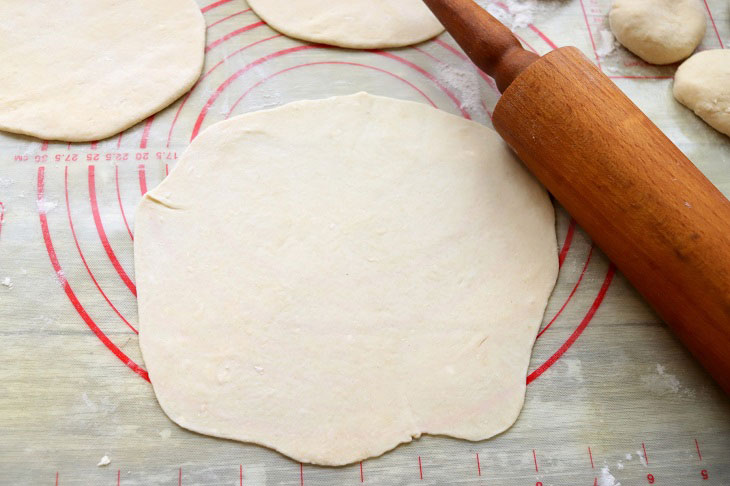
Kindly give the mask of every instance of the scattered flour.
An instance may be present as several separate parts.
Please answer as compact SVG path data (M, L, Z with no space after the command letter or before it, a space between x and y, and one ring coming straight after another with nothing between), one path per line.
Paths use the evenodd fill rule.
M627 453L625 457L626 457L626 460L632 460L632 455L633 454Z
M39 213L47 213L53 210L58 206L58 202L44 199L37 201L37 205Z
M645 456L643 452L644 451L641 451L637 450L636 453L641 463L644 467L648 467L648 464Z
M535 12L546 8L538 2L531 0L506 0L495 2L484 0L478 0L476 1L492 15L512 30L526 27L533 22Z
M598 479L598 486L621 486L621 483L616 480L614 476L610 472L608 466L604 466L601 470L601 475Z
M582 371L582 361L579 359L564 359L564 364L567 368L566 373L567 377L572 379L580 383L584 382L584 379Z
M657 363L656 369L659 376L665 377L664 383L675 393L680 390L680 384L678 379L674 375L670 375L665 373L665 367Z
M659 394L665 394L669 393L678 394L682 396L691 397L695 396L695 391L681 386L680 382L675 375L667 373L665 367L657 363L656 368L656 374L650 374L641 376L642 383L653 392Z
M159 432L160 437L164 440L168 439L171 435L171 430L167 428L165 428Z
M83 402L89 410L93 412L97 412L98 410L98 406L89 398L87 393L83 392L81 397Z
M109 459L108 455L104 455L96 466L101 467L109 465L111 462L110 457Z
M616 50L618 46L617 42L611 31L607 29L601 29L598 34L597 39L596 53L600 58L604 58Z
M624 468L624 464L620 461L618 462L617 463L617 467L619 470L623 470Z
M439 66L439 74L448 86L458 92L461 108L469 112L474 113L482 111L481 103L482 99L480 92L480 85L479 76L475 68L467 70L457 68L447 64L443 64Z
M62 269L56 272L56 278L53 279L54 282L62 287L66 284L65 271Z
M53 318L48 316L41 315L33 319L42 323L38 326L35 326L41 331L45 330L49 328L57 326L57 320Z
M10 277L5 277L0 283L5 287L9 289L11 289L13 286L12 279L11 281Z

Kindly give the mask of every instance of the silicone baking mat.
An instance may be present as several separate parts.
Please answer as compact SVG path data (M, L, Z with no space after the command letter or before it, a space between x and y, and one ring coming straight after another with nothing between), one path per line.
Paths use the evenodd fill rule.
M340 469L300 465L266 448L201 436L182 429L167 419L156 402L138 347L133 255L134 210L142 194L161 181L199 131L227 117L307 98L320 98L361 91L422 102L487 125L499 95L490 79L476 71L448 34L415 46L388 50L352 51L314 45L286 38L263 23L242 0L199 1L208 26L205 71L195 88L167 109L115 137L94 143L68 145L0 133L0 485L315 485L376 484L442 485L446 484L535 485L730 485L730 402L569 217L557 209L561 272L533 352L524 411L513 428L495 439L474 443L441 437L425 437L382 456ZM513 27L527 47L542 54L560 45L576 45L594 61L642 108L726 195L730 193L730 139L715 132L671 98L673 67L650 67L614 44L606 22L609 0L546 1L490 3L485 6ZM708 30L701 49L723 47L730 42L730 6L726 0L706 0ZM96 466L105 454L112 463Z

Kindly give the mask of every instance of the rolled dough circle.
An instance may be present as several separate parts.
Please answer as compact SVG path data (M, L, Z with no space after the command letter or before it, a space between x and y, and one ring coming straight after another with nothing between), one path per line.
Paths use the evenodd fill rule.
M139 0L33 0L3 0L0 4L0 46L0 104L0 129L49 140L92 141L109 137L137 123L167 106L188 90L199 77L203 63L205 32L205 22L197 5L191 0L157 0L144 2Z
M704 11L699 0L614 0L609 15L610 27L619 42L632 52L649 63L662 65L677 62L690 56L702 40L706 30L706 20Z
M313 0L249 0L249 7L270 26L288 36L302 40L356 49L399 47L418 43L429 39L443 32L444 28L421 0L349 0L345 1Z
M716 49L699 52L680 65L675 75L673 90L673 94L678 101L692 110L707 123L720 132L730 136L730 49Z
M546 192L529 174L492 130L421 104L360 94L317 101L296 102L276 109L243 115L211 126L194 140L167 179L145 196L137 209L135 223L135 258L142 353L159 403L170 418L183 427L205 434L265 445L301 462L340 466L381 454L426 432L480 441L512 426L523 404L529 357L558 269L553 207Z

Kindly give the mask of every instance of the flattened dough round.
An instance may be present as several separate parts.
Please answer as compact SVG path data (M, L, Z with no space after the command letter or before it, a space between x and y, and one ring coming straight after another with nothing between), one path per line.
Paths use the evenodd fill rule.
M614 0L609 16L610 27L619 42L632 52L649 63L662 65L677 62L689 57L702 40L706 30L706 18L700 0Z
M356 49L382 48L406 46L427 40L443 32L444 28L421 0L346 0L342 1L322 0L249 0L250 7L270 26L288 36L302 40Z
M116 134L164 108L188 90L199 77L203 65L205 22L198 7L193 0L33 0L1 0L0 5L0 67L0 129L49 140L80 141L99 140Z
M678 101L692 110L707 123L718 131L730 136L730 49L716 49L699 52L688 59L679 67L675 75L673 94Z
M427 432L480 441L511 427L523 405L529 357L558 269L553 207L547 194L490 129L421 104L360 94L317 101L296 102L276 109L243 115L211 126L194 140L168 178L144 197L136 213L135 258L139 303L140 345L158 401L169 417L181 426L204 434L263 444L301 462L338 466L378 455Z

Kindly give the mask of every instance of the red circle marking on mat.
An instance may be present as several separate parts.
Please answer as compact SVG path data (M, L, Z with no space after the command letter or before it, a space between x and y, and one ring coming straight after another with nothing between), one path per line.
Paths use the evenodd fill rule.
M0 203L0 234L1 236L2 227L4 220L5 210L5 206L1 201Z
M536 339L540 338L542 334L548 330L561 314L571 300L574 295L577 291L584 277L589 264L593 253L594 247L592 244L581 273L577 281L569 295L566 300L560 308L555 315L543 329L537 334Z
M448 50L459 57L459 59L469 62L476 71L479 76L498 94L500 93L493 80L474 65L467 57L462 54L458 53L458 51L442 41L437 39L433 41L439 45L444 44ZM441 64L448 66L450 66L449 63L418 47L414 46L410 48ZM493 114L488 108L484 99L480 97L480 104L491 121Z
M232 38L246 32L257 28L266 25L262 20L245 26L231 32L205 46L204 52L207 53L214 48ZM155 113L147 119L140 144L140 149L145 149L147 145L150 129L155 116ZM206 30L211 27L223 21L240 14L250 11L250 7L249 9L243 10L222 19L206 27ZM202 79L201 77L188 92L188 95ZM212 8L221 4L220 3L208 6Z
M126 319L114 305L103 290L95 277L84 256L78 240L72 218L70 206L68 186L68 165L64 169L64 188L68 222L74 242L80 257L83 265L97 289L107 303L123 322L136 334L138 334L138 330Z
M168 136L166 146L169 147L173 130L179 117L181 111L187 102L195 88L211 73L228 59L233 56L251 47L278 37L282 37L281 33L276 35L263 39L257 41L238 49L227 55L220 61L210 68L198 81L184 97L174 116L172 123L168 132ZM436 41L463 60L468 59L466 56L460 53L456 49L441 41ZM492 79L487 76L482 72L478 71L481 77L494 89L498 91ZM455 98L444 86L438 86L453 99ZM318 47L335 49L336 47L316 45ZM491 117L489 110L483 105L486 112ZM255 29L263 25L253 24ZM413 49L421 52L425 52L415 47ZM401 61L406 61L401 58L397 57ZM230 40L230 36L224 40ZM468 114L464 117L470 118ZM422 75L426 71L421 71ZM435 78L431 77L434 82ZM435 57L425 53L431 57Z
M538 378L562 357L565 352L571 347L580 336L591 321L603 301L613 279L616 270L615 266L611 263L607 271L603 284L590 308L578 326L571 335L552 356L535 370L527 376L526 381L528 385Z
M246 32L257 28L266 25L264 22L260 21L245 26L235 30L214 41L206 46L204 50L206 54L211 50L230 39L231 38Z
M52 243L45 212L41 211L44 206L44 167L39 167L38 176L38 194L37 198L39 209L39 216L43 235L50 261L59 281L62 285L67 296L74 307L87 325L102 342L108 348L123 362L134 371L149 382L147 372L124 354L97 326L85 310L71 288L59 263ZM615 273L615 267L611 264L608 270L602 286L588 311L576 329L554 354L527 377L527 385L533 382L559 360L562 356L577 340L591 321L604 299Z
M201 8L201 13L205 13L211 10L224 4L228 3L233 0L218 0L206 6Z
M278 57L291 53L317 48L319 46L313 45L302 45L278 51L258 59L248 64L234 73L221 84L209 98L204 105L195 123L190 139L191 141L196 137L209 110L212 105L226 88L231 84L239 77L251 69L272 59Z
M611 265L606 275L604 283L593 304L579 325L573 333L551 358L544 363L533 372L528 375L527 380L528 384L535 380L559 359L572 345L582 333L587 325L592 319L596 311L600 305L609 287L616 269ZM225 81L208 101L201 111L195 126L191 140L198 133L203 120L209 108L222 91L235 79L254 66L265 62L271 58L297 51L312 48L322 48L328 46L310 45L308 46L301 46L285 50L263 57L252 63L246 66L233 75L226 83ZM369 51L371 52L397 61L410 67L426 77L436 84L439 88L447 94L462 112L462 115L466 118L470 118L469 114L461 106L461 102L444 86L432 75L415 64L409 61L391 53L383 51ZM232 37L246 31L256 28L266 24L260 23L255 23L231 33L208 46L209 50L226 41ZM573 231L570 230L575 228L572 220L571 225L560 253L559 262L561 266L571 246ZM242 48L229 55L210 69L198 82L198 83L211 72L223 63L227 58L255 45L281 36L280 34L260 40ZM185 97L176 114L168 134L167 146L169 146L172 131L179 116L180 111L191 94L192 89ZM556 48L556 45L544 34L531 23L528 27L539 35L541 39L545 41L552 49ZM442 41L437 39L435 42L448 50L462 59L467 58L455 48ZM145 128L140 146L145 149L152 119L148 119ZM203 8L202 11L205 12L229 2L231 0L221 0ZM481 77L487 81L490 86L494 87L493 80L480 71L479 72ZM299 67L303 67L306 65L300 65L276 73L268 78L269 79L274 76ZM139 368L142 372L137 371L140 375L149 380L145 371ZM323 62L319 63L311 63L307 65L318 64L337 64L337 62ZM39 170L39 184L42 184L42 172ZM413 85L412 86L428 99L427 95ZM364 67L379 70L381 69L372 66L362 65ZM119 137L117 145L119 148L123 133ZM250 91L262 83L261 81L248 90ZM532 51L536 50L526 42L525 43ZM574 293L580 283L580 278L574 289ZM64 278L62 283L65 282L65 287L70 288ZM348 63L342 62L342 64L347 64L358 65L358 63ZM394 76L399 77L388 71L382 70L387 73ZM117 187L118 196L121 209L121 201ZM41 215L42 225L45 215ZM570 296L563 306L563 308L570 299ZM129 362L125 363L134 369ZM142 169L140 169L140 177L142 177ZM50 239L49 239L46 246L49 247ZM243 11L226 18L245 12ZM140 179L140 184L142 187L142 179ZM106 344L107 344L101 337L99 338ZM236 103L240 102L244 95ZM504 9L507 6L501 5ZM52 252L52 242L50 249ZM586 262L586 267L590 259ZM51 258L53 264L54 258ZM429 102L433 103L429 98ZM99 229L98 224L96 229ZM74 299L71 299L73 304ZM114 347L113 343L109 342ZM422 52L420 49L416 49ZM45 240L45 232L44 237Z
M88 183L91 209L97 232L103 247L112 265L121 279L133 295L137 296L136 286L124 269L118 259L108 239L102 222L97 200L95 180L95 169L94 165L89 165L88 170Z
M180 112L190 96L192 92L203 79L227 59L232 56L248 48L276 37L281 37L281 33L277 35L257 41L233 52L220 61L204 74L196 84L185 96L175 115L168 133L168 137L166 146L169 147L172 132L179 116ZM208 51L209 50L235 36L247 31L266 25L262 22L248 25L229 34L207 46ZM439 39L435 39L434 42L442 46L458 57L463 60L468 60L467 56L460 52L454 47ZM553 42L533 24L528 25L535 32L553 49L557 48ZM494 89L497 90L493 80L480 70L478 70L479 75ZM491 119L491 113L483 102L482 104L485 110ZM502 9L509 11L506 5L501 4ZM212 9L220 4L216 3L209 6ZM424 53L421 49L413 47L412 48ZM249 10L245 10L237 13L240 14ZM534 51L536 50L527 44ZM429 57L434 57L427 53ZM466 118L471 118L467 114Z
M435 39L434 42L447 50L462 60L470 62L472 61L463 53L453 46L440 39ZM498 93L500 93L493 79L476 66L474 66L480 76Z
M199 84L204 79L214 70L232 56L241 52L255 45L277 37L282 37L282 34L277 34L273 36L254 42L235 51L227 55L204 74L202 75L185 95L182 102L178 108L174 117L172 124L168 133L167 147L169 147L170 140L172 131L182 108L185 104L192 93ZM218 45L226 42L232 38L248 31L267 25L263 22L257 22L243 27L236 30L213 42L205 47L205 53ZM233 16L244 13L251 9L247 9L225 18L218 22L206 27L206 30L216 24Z
M277 34L270 37L263 39L257 41L240 48L226 56L212 67L204 74L201 77L191 89L184 97L174 116L171 126L168 132L168 136L166 146L169 148L172 133L183 107L184 107L190 97L197 86L210 74L232 56L240 53L251 47L282 36L281 34Z
M537 50L533 47L523 38L517 34L513 32L513 35L530 50L534 53L537 54L538 54Z
M283 56L288 54L311 49L321 49L330 47L316 44L310 44L293 47L278 51L258 59L250 63L237 71L224 81L209 98L202 108L194 126L190 139L193 140L198 134L210 108L224 90L234 82L238 78L254 67L264 63L272 59ZM460 110L464 118L471 119L470 115L464 110L459 99L446 87L441 83L432 75L419 66L403 58L392 53L378 50L371 50L366 52L368 52L397 61L415 70L438 86L454 103Z
M421 90L404 78L386 70L374 66L357 63L340 61L323 61L319 62L315 62L302 64L287 68L272 74L260 80L245 92L235 101L225 118L229 118L237 106L249 93L269 80L281 74L298 69L310 66L321 65L347 65L360 67L375 70L391 76L399 80L408 85L415 90L421 95L434 107L436 107L435 103Z
M39 217L42 233L48 256L53 269L59 282L62 286L69 300L77 312L90 329L105 346L121 361L136 373L149 382L149 377L147 371L141 367L120 350L101 330L83 307L73 291L58 260L52 241L49 229L46 212L42 209L45 207L44 184L45 168L42 166L38 168L37 183L37 201Z
M234 17L248 12L252 10L251 8L247 8L247 9L242 10L223 18L211 24L206 26L206 30L211 28L229 19Z
M444 85L433 75L421 67L412 62L407 60L388 51L378 50L371 50L370 52L395 60L413 69L418 72L431 81L445 93L454 103L461 112L463 117L470 120L472 118L463 107L461 101Z
M132 232L127 220L122 202L120 191L119 180L119 167L117 164L115 167L115 182L117 197L118 202L122 218L127 231L132 241L134 240L133 232Z
M151 126L156 114L152 114L154 115L149 116L146 121L143 129L143 133L140 142L139 149L146 149L149 137Z
M144 164L138 164L138 174L139 184L141 196L143 196L148 192L146 178L146 169Z

